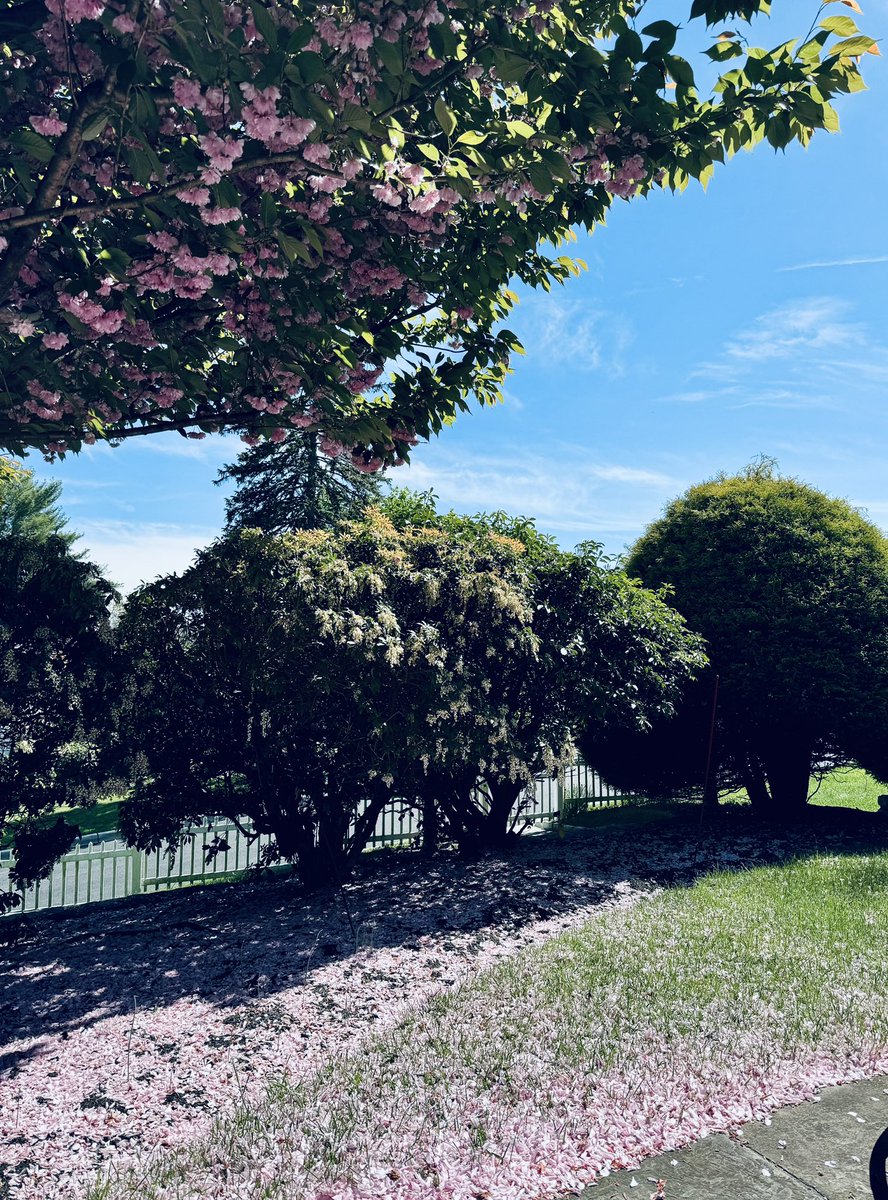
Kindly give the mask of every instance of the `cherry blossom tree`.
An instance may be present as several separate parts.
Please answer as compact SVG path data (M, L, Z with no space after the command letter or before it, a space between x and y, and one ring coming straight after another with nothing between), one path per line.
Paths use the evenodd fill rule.
M694 0L678 19L645 23L636 0L518 0L509 6L478 0L243 0L13 0L0 10L0 218L0 448L63 453L102 438L110 441L173 430L195 438L225 427L278 440L293 426L318 432L323 450L368 472L405 459L415 439L438 431L475 397L495 402L517 340L502 324L515 300L510 280L547 288L579 269L556 249L576 226L593 229L614 202L708 178L717 162L764 139L778 148L838 125L831 98L863 87L856 60L875 46L846 11L817 20L808 35L769 51L748 47L737 29L720 29L707 53L722 71L709 95L698 91L693 68L676 48L683 16L706 26L740 25L769 10L769 0Z

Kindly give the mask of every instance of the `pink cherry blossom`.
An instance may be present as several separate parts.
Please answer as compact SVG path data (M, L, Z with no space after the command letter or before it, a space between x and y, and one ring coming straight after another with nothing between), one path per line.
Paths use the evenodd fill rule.
M206 209L202 214L202 219L205 224L210 225L219 225L232 223L241 219L242 215L240 208L231 207L229 208L219 207L212 209Z
M350 26L347 32L348 43L358 49L368 50L373 44L374 39L373 32L369 24L365 21L357 21Z
M198 142L210 161L212 166L223 172L230 170L235 161L242 156L244 147L243 142L233 137L222 138L214 132L199 138Z
M97 20L105 10L104 0L46 0L46 6L49 11L62 17L72 25L86 19Z
M58 136L65 132L67 127L64 121L55 116L39 116L33 115L29 117L29 122L34 129L41 134L51 136Z
M172 91L175 101L180 105L187 108L194 108L198 106L202 97L201 85L195 80L182 76L178 76L173 79L172 86Z
M177 194L179 199L185 202L202 208L210 204L210 195L209 190L205 187L191 186L182 189Z

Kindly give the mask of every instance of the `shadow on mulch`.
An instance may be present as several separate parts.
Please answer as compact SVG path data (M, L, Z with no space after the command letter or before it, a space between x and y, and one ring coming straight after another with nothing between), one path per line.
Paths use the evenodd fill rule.
M888 821L880 814L820 807L791 829L756 822L748 811L725 812L703 825L698 810L686 810L659 824L619 829L575 829L518 839L509 852L468 860L446 852L429 859L414 851L382 851L366 856L346 887L305 894L294 882L278 878L181 890L58 912L9 918L0 923L0 1075L9 1074L35 1050L33 1038L77 1030L109 1017L170 1005L187 996L227 1008L298 986L320 963L347 959L367 946L415 950L424 935L446 941L448 933L511 934L529 921L551 918L610 899L619 880L652 886L683 886L711 868L741 869L819 853L863 854L888 848Z

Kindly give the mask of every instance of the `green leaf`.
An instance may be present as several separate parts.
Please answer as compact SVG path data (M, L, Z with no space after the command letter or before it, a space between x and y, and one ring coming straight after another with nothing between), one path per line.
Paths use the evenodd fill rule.
M820 56L824 45L827 41L827 37L825 33L821 33L803 44L797 52L797 58L806 63L816 62Z
M326 73L326 64L320 55L312 51L303 51L296 57L295 64L299 71L302 80L309 85L315 82Z
M429 160L436 163L440 161L441 155L437 147L431 143L419 143L417 149Z
M868 52L875 43L875 39L865 35L859 35L854 37L850 37L829 47L829 54L846 57L860 55Z
M522 81L531 69L531 65L526 59L508 51L498 51L495 55L495 64L498 77L505 83Z
M348 103L342 108L342 119L348 125L363 132L370 132L372 123L371 117L367 110L356 105Z
M676 36L678 31L678 26L667 20L658 20L644 27L641 32L646 36L658 39L662 39Z
M456 117L447 105L443 98L438 97L434 104L434 113L439 125L447 137L451 137L457 127L457 121Z
M85 127L82 136L83 141L89 141L94 140L102 134L109 123L109 117L107 111L102 111L93 118ZM138 115L135 119L139 120Z
M743 49L736 41L726 39L718 42L703 53L712 60L718 62L726 61L743 55Z
M130 170L137 183L146 186L150 183L153 172L153 167L150 157L141 149L126 147L123 152Z
M613 54L618 58L624 59L634 62L639 61L644 53L644 45L638 33L630 29L618 37L614 46Z
M261 206L261 217L263 225L268 229L272 228L276 224L278 217L278 211L276 202L274 196L270 193L266 192L263 196Z
M277 47L277 28L266 6L259 0L250 0L250 6L256 27L266 44L274 51Z
M297 258L308 263L312 261L310 252L303 242L279 231L276 233L276 238L284 254L291 263L295 262Z
M673 80L679 85L687 87L694 87L694 76L693 71L689 63L683 58L679 56L671 55L664 60L666 68Z
M402 52L399 44L388 42L379 38L374 44L374 51L377 57L390 74L399 76L403 73L404 67Z
M551 175L541 163L532 163L528 169L528 174L533 185L537 191L545 195L553 191L553 181Z
M487 135L473 130L469 130L460 135L457 140L457 144L463 144L473 146L483 143L486 139Z
M31 129L24 129L13 134L11 139L15 144L32 158L40 162L47 163L51 161L55 153L53 145L49 140Z
M333 108L317 94L313 92L309 92L307 97L309 105L317 116L329 127L335 123L335 114Z
M823 128L830 132L836 133L840 131L840 125L838 113L829 103L823 105L822 113L823 115Z
M511 120L506 122L506 128L510 136L524 140L528 139L536 134L537 130L526 122L519 120Z
M858 27L852 18L845 16L833 16L822 20L819 24L820 28L843 37L847 37L859 33Z

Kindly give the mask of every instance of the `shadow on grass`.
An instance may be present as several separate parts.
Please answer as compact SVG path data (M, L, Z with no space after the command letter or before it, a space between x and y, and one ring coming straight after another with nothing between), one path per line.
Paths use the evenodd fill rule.
M411 851L381 851L367 856L347 886L305 895L292 880L271 879L137 897L60 914L41 914L4 920L0 926L0 1074L9 1075L39 1047L32 1039L51 1034L62 1036L112 1016L168 1006L188 996L222 1008L242 1005L300 985L320 963L347 959L366 946L417 949L424 935L511 933L528 922L557 916L610 899L619 880L663 886L685 886L710 869L741 869L821 853L864 854L888 848L888 819L854 810L815 809L793 830L755 822L748 810L727 811L704 825L696 808L629 807L585 815L582 825L518 840L510 852L469 861L446 852L431 859Z

